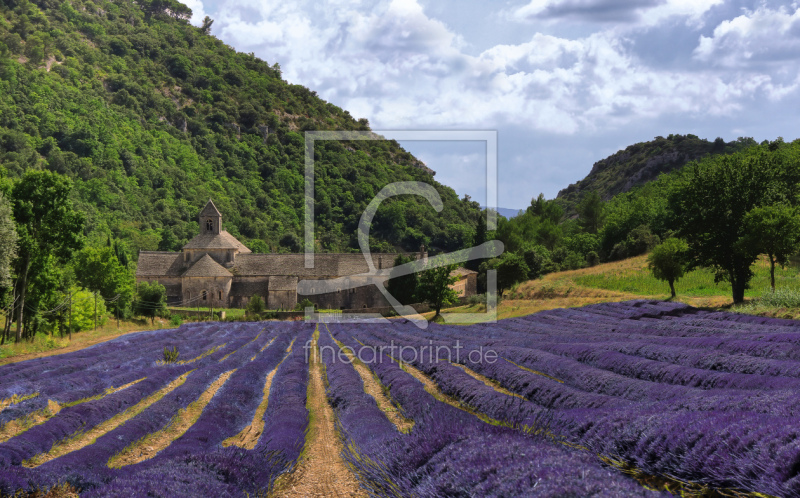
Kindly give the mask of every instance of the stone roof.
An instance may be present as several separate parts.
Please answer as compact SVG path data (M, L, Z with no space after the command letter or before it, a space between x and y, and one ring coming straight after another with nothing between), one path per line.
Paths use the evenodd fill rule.
M287 276L272 276L269 278L268 291L296 291L298 281L297 277Z
M140 251L137 266L136 277L180 277L183 271L183 263L181 253L173 252L151 251Z
M187 277L232 277L231 273L214 260L207 254L206 254L190 267L182 276Z
M456 269L449 275L453 276L464 277L472 274L476 274L479 272L473 271L463 267L460 267Z
M209 217L207 216L216 217L221 217L221 213L219 211L216 207L210 198L208 202L200 213L199 217Z
M305 268L305 254L238 254L233 267L234 274L242 276L255 276L278 275L305 277L334 277L354 275L368 272L369 268L364 257L361 253L315 253L314 268ZM396 254L382 254L374 253L371 254L375 268L378 269L378 261L381 257L383 270L393 266Z
M200 234L196 236L183 246L183 249L237 249L240 254L247 254L252 252L246 246L239 241L227 231L222 231L218 234Z

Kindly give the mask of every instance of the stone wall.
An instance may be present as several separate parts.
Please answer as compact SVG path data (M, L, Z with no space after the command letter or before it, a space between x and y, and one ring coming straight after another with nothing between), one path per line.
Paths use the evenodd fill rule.
M371 308L389 306L390 304L375 286L374 284L367 284L368 280L363 277L353 277L345 280L347 283L361 285L356 287L328 293L312 295L303 295L298 292L297 297L298 301L302 301L305 297L313 303L320 309L336 309L343 310Z
M199 305L204 307L211 306L223 308L228 306L228 300L232 284L233 277L182 277L182 292L183 304L190 307ZM205 298L202 297L205 291Z

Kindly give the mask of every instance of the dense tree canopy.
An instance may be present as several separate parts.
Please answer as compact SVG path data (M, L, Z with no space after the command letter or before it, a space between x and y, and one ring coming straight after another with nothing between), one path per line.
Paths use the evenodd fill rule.
M212 197L224 215L225 228L247 245L278 252L302 250L305 130L368 130L367 120L356 120L346 111L319 98L314 91L282 80L279 66L235 51L207 33L213 20L207 18L200 29L186 22L192 12L176 0L53 1L0 2L0 163L12 178L20 178L27 169L45 169L71 177L75 185L71 198L88 219L85 231L94 246L109 236L125 243L135 260L140 249L177 248L197 233L196 212ZM441 214L407 196L384 202L373 223L371 245L378 250L416 250L422 242L435 251L459 249L474 242L478 215L478 203L458 198L453 190L435 182L431 171L393 141L317 141L315 147L315 222L317 251L352 251L358 247L355 233L361 213L374 194L390 182L413 180L434 184L445 204Z

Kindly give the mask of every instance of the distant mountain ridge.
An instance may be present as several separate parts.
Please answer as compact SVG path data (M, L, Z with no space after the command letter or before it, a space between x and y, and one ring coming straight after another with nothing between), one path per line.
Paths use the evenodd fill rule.
M721 138L709 141L691 134L683 135L670 135L666 138L659 136L648 142L642 142L627 147L604 159L597 161L588 175L583 179L560 191L556 198L562 205L568 215L574 213L574 209L585 193L596 190L605 201L620 193L626 192L657 178L660 174L678 170L691 161L700 159L708 155L731 153L758 144L754 139L741 137L734 141L726 142Z

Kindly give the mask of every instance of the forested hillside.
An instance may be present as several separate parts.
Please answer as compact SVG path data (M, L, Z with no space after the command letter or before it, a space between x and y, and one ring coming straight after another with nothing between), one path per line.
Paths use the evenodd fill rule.
M121 238L134 258L140 249L176 250L197 232L196 215L210 197L223 213L225 228L257 252L302 250L304 130L369 130L369 123L322 99L307 88L283 81L279 65L237 52L209 34L210 18L200 29L187 23L192 11L173 0L55 1L0 0L0 165L5 176L16 179L27 169L48 169L73 179L73 204L87 215L86 233L91 241ZM442 214L413 197L386 202L373 225L374 248L416 250L421 243L447 251L473 242L479 213L478 203L458 199L454 191L433 181L432 172L395 142L385 141L316 143L316 233L318 250L345 251L357 248L355 230L364 207L383 186L393 181L416 180L434 184L445 202Z
M732 153L757 144L752 138L742 138L726 143L721 137L711 142L691 134L683 135L670 135L666 138L660 136L651 141L634 144L610 156L595 163L590 173L582 180L560 191L556 197L569 216L574 214L577 205L588 191L596 191L603 200L608 200L618 194L623 193L656 179L660 174L667 173L680 169L689 162L711 155Z

